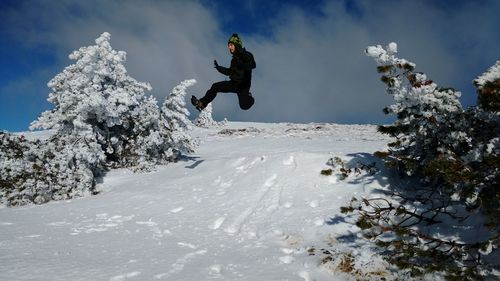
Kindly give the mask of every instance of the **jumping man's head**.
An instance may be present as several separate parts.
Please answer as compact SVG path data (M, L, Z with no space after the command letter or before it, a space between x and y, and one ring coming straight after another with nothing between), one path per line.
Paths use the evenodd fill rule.
M237 50L242 48L243 46L242 40L241 39L236 32L229 38L228 43L228 47L231 54L234 54L236 51Z

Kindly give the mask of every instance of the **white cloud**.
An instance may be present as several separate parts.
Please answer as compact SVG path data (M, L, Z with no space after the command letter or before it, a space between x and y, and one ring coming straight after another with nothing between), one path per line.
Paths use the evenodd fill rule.
M425 72L440 85L455 87L463 91L465 104L469 105L475 102L476 97L470 81L476 76L473 67L480 73L497 59L500 39L492 35L498 32L494 6L499 7L499 2L465 3L445 9L432 5L432 1L400 1L355 1L360 5L358 13L348 12L343 1L329 1L323 8L323 16L314 17L296 9L287 10L277 18L273 27L275 39L270 41L266 38L257 38L249 44L258 55L258 67L253 87L257 100L255 109L248 118L282 121L310 121L379 123L391 120L382 113L381 109L392 102L379 78L373 62L362 53L367 45L384 44L394 41L399 43L401 56L417 63L417 70ZM234 115L244 119L244 115L234 111ZM487 66L478 65L477 61L485 61Z

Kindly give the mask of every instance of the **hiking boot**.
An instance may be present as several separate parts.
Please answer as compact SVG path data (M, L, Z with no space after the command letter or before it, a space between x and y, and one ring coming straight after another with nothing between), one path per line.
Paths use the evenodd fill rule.
M191 102L196 109L201 112L205 107L201 101L197 99L194 95L192 95L191 100Z

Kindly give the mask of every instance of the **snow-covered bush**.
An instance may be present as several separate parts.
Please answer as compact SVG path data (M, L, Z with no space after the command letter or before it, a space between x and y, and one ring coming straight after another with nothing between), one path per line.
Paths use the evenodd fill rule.
M191 153L197 145L188 132L191 128L192 123L188 118L189 112L185 107L186 103L185 101L186 89L196 83L196 80L192 79L190 80L185 80L175 87L170 94L165 100L161 109L161 129L162 135L169 136L164 141L167 149L165 151L165 158L170 159L177 158L180 153Z
M174 93L167 100L168 106L162 107L165 112L161 112L154 98L145 96L145 92L151 90L150 84L138 82L128 75L123 63L126 56L126 52L113 50L109 44L110 33L103 33L96 41L97 45L81 48L69 55L76 63L67 67L47 84L52 90L48 100L55 105L55 109L43 113L41 117L32 124L32 128L55 129L58 135L71 135L75 142L82 139L98 142L106 156L106 165L114 167L132 167L142 169L148 169L156 164L174 160L178 152L188 152L192 151L185 139L189 137L186 133L181 116L187 111L184 107L184 89L194 81L185 82L178 87L182 93Z
M150 170L157 164L173 161L182 153L193 152L194 145L186 129L190 121L186 118L187 111L183 100L186 88L194 83L194 80L185 81L175 89L165 102L162 112L154 98L145 96L145 92L151 90L150 84L138 82L128 75L123 63L126 56L125 52L113 50L109 42L110 34L106 32L94 41L97 45L81 48L71 54L69 58L76 61L53 78L48 84L51 91L47 100L55 105L54 109L44 112L40 118L32 123L30 129L52 129L54 133L48 140L29 142L22 138L5 133L0 134L0 155L2 160L0 166L0 201L9 205L19 205L32 202L41 203L51 200L65 199L95 192L95 178L109 167L128 167L137 170Z
M500 110L500 61L497 61L490 69L474 80L474 84L478 89L478 104L480 109L486 111L495 112L499 112Z
M67 145L66 141L55 136L47 141L28 141L23 137L4 133L0 133L0 181L0 203L10 206L23 205L30 203L44 203L51 200L69 199L78 196L95 193L95 179L103 170L98 163L102 160L101 155L96 155L91 152L96 150L83 141L75 145Z
M220 122L215 121L212 116L212 110L213 112L212 103L209 103L206 108L201 111L199 115L194 121L193 123L197 126L203 128L215 127L219 126L223 126L227 123L226 119Z
M394 190L391 198L352 199L350 206L341 208L343 213L359 212L357 226L364 230L365 237L372 239L382 248L389 261L417 276L428 272L441 271L449 280L482 280L487 273L488 266L498 253L500 241L500 203L500 152L500 66L499 62L473 82L478 88L478 106L463 110L458 99L461 93L449 88L440 88L423 73L415 72L415 63L396 57L397 45L391 42L385 49L380 46L369 46L365 52L377 62L381 79L387 86L387 92L393 96L395 103L384 109L384 113L396 115L397 119L392 125L379 127L379 131L393 137L395 141L389 144L389 152L377 152L378 156L384 158L389 166L397 169L402 175L411 176L409 184L420 184L419 188L406 187ZM482 234L472 238L455 230L465 226L471 227Z
M81 48L71 54L69 58L77 62L67 67L47 84L51 89L48 101L55 105L54 109L44 112L38 120L32 123L31 128L55 129L58 135L71 135L74 141L96 141L106 153L106 163L119 167L128 167L140 165L142 161L146 161L142 145L150 133L158 130L159 110L155 100L145 96L145 92L151 90L150 84L138 82L128 75L123 63L126 58L126 52L113 50L109 42L111 35L107 31L94 41L97 45Z
M383 74L381 80L388 86L387 91L394 99L395 103L383 109L386 114L392 114L397 116L395 123L389 126L380 126L379 130L394 137L396 141L390 144L392 156L397 159L400 170L410 175L421 172L422 168L439 155L446 158L453 157L456 150L468 145L468 139L466 134L458 129L461 125L461 115L463 111L458 99L461 93L450 88L440 88L423 73L414 72L415 64L406 60L395 57L397 47L396 43L390 43L385 50L380 46L371 46L366 49L367 55L375 59L378 65L378 71Z
M25 157L25 153L30 149L30 145L27 140L22 137L12 135L6 132L0 132L0 199L2 204L8 204L8 203L12 197L17 197L18 192L19 194L23 190L16 190L16 187L22 185L25 177L24 174L29 173L29 168L24 159ZM13 201L22 200L22 199L15 198Z
M490 69L474 80L474 84L477 88L478 96L478 106L469 110L467 116L469 131L472 141L471 149L464 159L468 166L472 167L473 175L472 183L463 194L474 207L479 207L488 214L489 219L488 224L493 229L498 229L500 224L499 217L500 219L500 155L500 61L497 61Z
M389 126L380 126L379 130L396 138L396 142L389 144L389 162L405 173L411 175L423 176L428 181L457 195L461 200L468 200L469 207L479 206L495 197L493 190L485 191L499 185L500 143L500 62L498 62L474 81L478 91L478 106L463 111L458 100L460 93L450 89L438 88L436 84L426 78L425 74L414 72L415 64L396 57L397 45L391 42L386 50L379 46L368 47L366 53L377 61L379 72L383 73L382 80L388 85L387 92L393 96L396 103L386 108L384 112L398 116L396 122Z

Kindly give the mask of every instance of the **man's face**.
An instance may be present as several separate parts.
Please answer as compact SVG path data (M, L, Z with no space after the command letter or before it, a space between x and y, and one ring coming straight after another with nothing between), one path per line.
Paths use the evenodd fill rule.
M232 55L235 51L235 45L233 43L229 43L228 46L230 52Z

